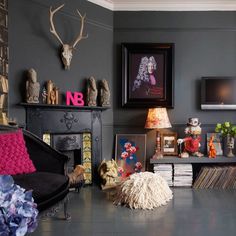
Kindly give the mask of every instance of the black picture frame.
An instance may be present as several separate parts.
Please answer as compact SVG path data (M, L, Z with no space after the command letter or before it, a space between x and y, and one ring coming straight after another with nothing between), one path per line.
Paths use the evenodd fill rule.
M147 108L154 107L159 107L174 108L174 43L122 43L121 48L122 46L122 107L134 107L139 108L143 107Z

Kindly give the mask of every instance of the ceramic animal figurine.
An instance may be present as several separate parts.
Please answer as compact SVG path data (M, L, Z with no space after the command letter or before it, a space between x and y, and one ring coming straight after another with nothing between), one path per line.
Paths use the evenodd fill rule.
M102 189L105 189L114 187L117 185L116 182L118 175L118 167L115 161L113 159L108 161L103 160L98 169L99 174L102 180L102 184L101 185Z
M187 126L185 129L185 134L187 135L186 137L182 139L178 139L177 142L180 146L183 142L184 144L184 148L180 155L181 158L185 158L189 157L189 155L197 156L198 157L202 157L203 155L199 150L200 146L201 134L201 129L200 124L198 118L189 118L189 123L188 121Z
M214 135L213 134L210 138L208 146L209 148L208 157L211 158L215 158L216 156L216 151L214 143L213 144L214 139Z

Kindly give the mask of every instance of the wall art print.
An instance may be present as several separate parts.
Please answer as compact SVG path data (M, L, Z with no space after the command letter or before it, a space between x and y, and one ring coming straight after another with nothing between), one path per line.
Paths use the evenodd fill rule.
M171 108L173 108L173 61L174 45L169 43L162 44L144 43L126 43L122 45L122 107L140 107L161 106Z
M136 172L138 172L145 171L146 159L146 135L144 134L118 134L117 133L116 138L115 158L118 166L118 173L122 180L123 179Z

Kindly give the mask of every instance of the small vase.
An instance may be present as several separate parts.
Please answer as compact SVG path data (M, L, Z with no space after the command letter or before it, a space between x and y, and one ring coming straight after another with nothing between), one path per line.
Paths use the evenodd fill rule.
M233 151L234 147L234 137L230 136L232 135L227 135L226 139L227 141L227 152L226 156L229 157L234 157Z

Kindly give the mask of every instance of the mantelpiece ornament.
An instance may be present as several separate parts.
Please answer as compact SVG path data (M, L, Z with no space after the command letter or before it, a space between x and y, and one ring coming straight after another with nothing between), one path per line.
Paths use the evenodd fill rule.
M63 117L64 118L60 120L61 123L65 123L68 130L71 130L73 124L78 122L78 119L75 119L75 118L74 114L70 112L66 112Z
M32 111L30 115L32 118L33 120L36 116L38 118L42 118L41 110L36 108L34 111Z

